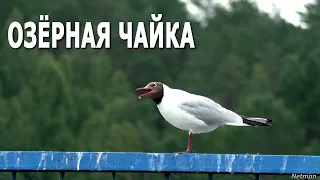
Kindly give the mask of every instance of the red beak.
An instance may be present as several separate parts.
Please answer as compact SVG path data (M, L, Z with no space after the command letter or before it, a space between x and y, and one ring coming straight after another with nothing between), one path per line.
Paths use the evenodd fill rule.
M144 91L147 93L142 94L139 96L137 97L140 99L143 97L145 97L149 95L149 91L150 92L154 89L150 88L142 87L143 88L138 88L134 91Z

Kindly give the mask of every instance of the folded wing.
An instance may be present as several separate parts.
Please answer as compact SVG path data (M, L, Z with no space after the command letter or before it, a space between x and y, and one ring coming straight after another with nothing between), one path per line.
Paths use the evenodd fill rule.
M181 109L206 123L208 125L223 125L244 126L249 126L246 124L244 124L242 118L237 114L221 106L221 105L206 97L197 95L193 95L189 94L191 95L178 105Z

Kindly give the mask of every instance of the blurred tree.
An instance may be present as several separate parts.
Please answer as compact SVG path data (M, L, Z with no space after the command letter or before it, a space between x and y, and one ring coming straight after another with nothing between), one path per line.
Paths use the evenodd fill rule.
M288 62L284 70L281 75L279 83L280 83L279 88L278 94L283 98L288 107L292 108L295 112L296 117L300 119L300 122L304 124L303 126L307 131L307 136L305 140L306 145L310 143L309 141L314 139L318 139L320 133L318 128L314 124L319 121L319 114L317 110L317 104L319 104L319 101L317 97L319 97L319 88L320 86L318 76L319 78L319 69L320 67L318 63L315 59L311 59L303 58L303 61L301 62L297 59L293 59Z

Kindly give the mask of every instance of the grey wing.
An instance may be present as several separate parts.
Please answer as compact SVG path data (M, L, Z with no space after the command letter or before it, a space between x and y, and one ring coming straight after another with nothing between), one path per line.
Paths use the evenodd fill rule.
M208 125L220 124L237 123L242 123L242 120L240 116L239 116L235 113L223 107L219 104L210 99L203 96L194 95L190 98L180 104L179 107L183 110L190 114L191 114L198 119L203 121Z

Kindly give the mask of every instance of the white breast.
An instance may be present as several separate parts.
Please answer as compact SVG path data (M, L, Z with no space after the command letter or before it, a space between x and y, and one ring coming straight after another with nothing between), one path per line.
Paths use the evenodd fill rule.
M218 127L214 126L209 126L202 121L187 113L181 109L180 109L178 105L190 94L187 92L175 89L171 89L168 87L164 85L164 95L162 100L160 104L157 105L159 111L166 121L168 122L177 128L187 131L191 131L194 133L202 133L209 132Z

